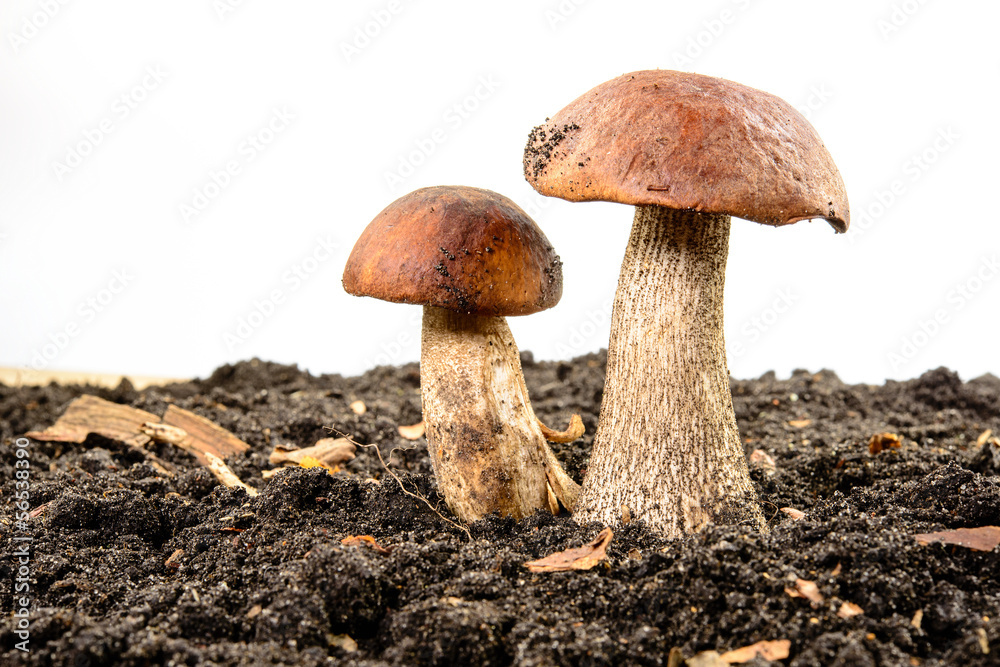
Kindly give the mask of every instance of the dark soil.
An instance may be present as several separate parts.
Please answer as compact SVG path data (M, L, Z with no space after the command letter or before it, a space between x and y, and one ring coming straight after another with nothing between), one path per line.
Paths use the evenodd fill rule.
M136 391L126 383L113 390L82 387L0 388L0 540L3 589L0 660L5 665L287 664L432 665L665 665L674 646L687 658L703 650L729 651L762 640L791 640L790 665L1000 665L1000 550L981 552L955 546L921 546L911 535L940 529L1000 525L1000 446L975 444L986 428L1000 434L1000 380L990 375L965 383L945 368L883 386L845 385L830 371L732 382L736 410L748 453L759 447L774 457L776 471L753 467L771 530L760 535L735 527L714 527L681 541L663 542L634 522L617 531L606 563L588 571L531 575L522 563L591 540L601 526L578 526L567 516L538 515L522 521L494 518L470 526L472 539L402 491L368 448L335 476L316 468L286 471L265 483L260 473L274 444L311 446L333 427L388 454L400 446L391 464L408 487L439 503L423 440L409 444L395 429L420 420L418 367L378 368L358 378L312 377L292 367L254 361L221 368L206 380ZM161 414L170 402L213 420L252 445L249 455L228 459L233 470L262 493L256 498L222 487L188 455L163 445L156 453L186 470L175 478L160 477L138 452L94 435L84 444L30 443L30 506L40 509L30 523L30 653L19 652L12 594L19 564L14 554L15 437L51 425L72 399L84 392ZM553 428L563 428L574 411L582 415L588 433L578 444L553 446L577 480L586 465L602 392L604 356L591 355L566 363L535 363L525 354L525 373L537 414ZM868 438L886 430L904 436L903 448L869 454ZM799 578L815 581L825 600L817 605L785 593ZM370 535L392 553L340 543L347 535ZM845 601L858 605L864 613L844 620L836 614ZM797 521L777 509L789 506L807 513ZM358 417L348 405L359 398L369 409Z

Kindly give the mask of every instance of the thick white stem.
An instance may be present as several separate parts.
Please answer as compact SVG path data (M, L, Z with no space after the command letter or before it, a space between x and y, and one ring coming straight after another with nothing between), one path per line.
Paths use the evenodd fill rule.
M613 312L604 395L594 446L575 519L614 525L626 517L644 520L650 527L672 538L698 530L709 522L749 524L757 530L765 527L751 482L733 411L723 335L723 297L730 217L650 206L638 207L622 267Z
M552 495L572 510L580 489L562 469L544 439L533 412L523 378L518 350L504 318L461 314L435 307L424 307L421 355L421 392L428 447L439 488L449 507L462 521L473 522L492 512L521 519L540 509L558 510Z

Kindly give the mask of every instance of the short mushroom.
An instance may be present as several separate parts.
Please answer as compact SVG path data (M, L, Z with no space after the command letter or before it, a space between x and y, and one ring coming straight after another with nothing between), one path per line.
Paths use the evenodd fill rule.
M520 518L544 508L557 513L559 503L572 510L580 487L564 472L544 438L530 404L521 369L519 352L504 317L534 313L555 306L562 294L561 262L546 238L528 215L509 199L489 190L457 186L442 186L419 189L393 202L368 225L355 245L344 270L343 285L349 294L423 306L421 357L421 396L429 452L440 490L450 508L463 521L472 522L492 512Z
M813 127L798 111L777 97L730 81L694 74L656 70L627 74L595 87L532 131L524 155L525 178L540 193L573 201L607 201L635 205L635 216L620 275L613 309L604 396L590 464L574 519L613 524L628 515L671 537L698 530L709 522L740 523L763 529L764 521L749 474L733 411L723 335L723 293L731 215L776 227L811 218L824 218L840 233L849 226L848 202L840 173Z

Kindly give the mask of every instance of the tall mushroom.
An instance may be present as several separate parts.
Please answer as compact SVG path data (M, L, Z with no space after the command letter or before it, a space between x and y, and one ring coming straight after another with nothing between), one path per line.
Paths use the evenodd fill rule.
M562 294L561 262L542 232L525 212L507 198L488 190L453 185L419 189L393 202L368 225L354 247L344 270L343 283L347 293L424 306L420 364L422 405L430 456L442 495L453 512L463 521L472 522L492 512L520 518L544 508L557 513L559 501L568 509L573 509L580 487L564 472L545 440L532 409L523 378L518 350L504 317L530 314L555 306Z
M848 201L840 174L811 124L791 106L775 96L726 80L693 74L658 70L630 73L595 87L532 131L524 155L525 178L540 193L573 201L600 200L634 205L636 209L613 308L605 389L594 446L575 519L613 524L625 516L641 519L668 537L696 531L710 521L765 527L749 475L732 405L723 334L723 293L731 215L776 227L811 218L825 218L837 232L845 232L849 223Z

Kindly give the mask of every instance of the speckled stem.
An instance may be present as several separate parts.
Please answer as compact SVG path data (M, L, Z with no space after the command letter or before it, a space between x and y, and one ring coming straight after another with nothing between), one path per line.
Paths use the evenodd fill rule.
M758 530L765 526L751 482L733 411L723 333L723 299L730 217L646 206L637 208L614 303L605 388L594 446L575 519L615 525L625 517L644 520L649 526L671 538L696 531L709 523L744 523Z
M456 516L465 523L475 521L492 512L521 519L540 509L558 512L558 501L569 509L574 508L580 487L567 476L544 439L532 409L522 374L518 349L504 318L461 314L435 307L424 307L421 355L421 381L422 405L430 456L441 493Z

